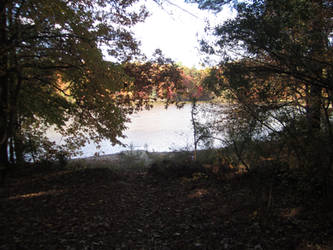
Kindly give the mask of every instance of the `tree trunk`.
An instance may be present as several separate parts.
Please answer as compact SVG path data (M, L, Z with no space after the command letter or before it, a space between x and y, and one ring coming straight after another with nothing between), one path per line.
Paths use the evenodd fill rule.
M323 96L323 89L317 79L323 79L323 75L324 65L314 61L311 66L312 75L314 79L309 89L308 106L307 120L308 124L308 139L310 162L310 166L315 172L317 174L321 175L322 170L325 169L324 162L324 154L323 149L326 150L325 146L322 145L323 141L321 123L322 106ZM327 52L327 43L328 35L325 29L325 23L324 19L325 13L323 0L318 0L313 2L314 16L309 26L311 33L311 41L310 43L311 49L310 56L316 59L324 56Z
M12 12L11 7L7 5L8 1L1 1L0 6L0 46L1 50L0 59L0 149L1 147L0 156L0 163L8 164L8 147L11 148L12 146L10 142L15 141L15 137L17 128L15 125L17 117L17 102L21 88L22 78L20 77L20 73L16 56L16 51L13 46L10 50L11 43L13 43L9 37L8 29L9 31L13 23L11 12ZM11 152L12 159L14 155L13 152ZM20 29L17 35L20 36Z
M16 135L14 141L14 145L16 160L16 164L20 165L24 163L24 146L20 135Z
M8 121L9 97L8 74L8 65L7 44L8 46L7 40L6 13L6 1L1 1L0 6L0 46L1 50L0 59L0 164L8 164L8 148L7 150L8 142Z
M198 137L197 124L196 119L197 109L196 102L197 102L196 98L193 98L192 100L191 115L191 119L193 130L194 149L194 151L193 160L196 161L197 159L197 153Z
M314 170L321 167L322 163L321 142L321 105L322 101L321 88L316 86L311 85L309 93L309 97L307 113L307 144L308 149L307 151L307 155L309 166L312 170Z
M8 140L5 141L5 142L1 144L0 149L0 165L7 165L8 163Z
M321 117L322 97L322 88L317 86L312 85L310 88L307 107L307 112L308 132L310 136L311 137L315 136L319 136L319 135L321 128Z

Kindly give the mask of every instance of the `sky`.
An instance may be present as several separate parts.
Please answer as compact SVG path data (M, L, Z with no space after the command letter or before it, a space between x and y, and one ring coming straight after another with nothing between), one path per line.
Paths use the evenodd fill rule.
M144 22L136 25L133 30L137 39L141 41L141 49L149 58L156 49L161 49L164 55L174 60L175 62L180 63L188 67L194 67L201 68L201 60L203 56L200 50L199 40L205 36L204 29L208 20L211 24L221 23L232 16L231 11L227 8L217 15L208 11L199 10L196 4L188 4L183 1L185 0L167 0L163 1L163 8L152 0L144 0L143 2L151 14Z

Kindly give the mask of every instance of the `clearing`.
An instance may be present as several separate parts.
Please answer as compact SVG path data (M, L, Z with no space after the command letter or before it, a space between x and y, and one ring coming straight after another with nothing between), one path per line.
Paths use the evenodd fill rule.
M0 190L0 211L1 217L0 250L21 249L186 249L333 249L333 216L332 209L310 199L293 195L291 181L284 183L275 178L272 186L266 182L250 176L235 176L231 178L219 179L205 173L197 173L190 177L181 177L163 178L150 175L146 168L133 168L114 171L108 168L80 169L26 167L11 171L5 185Z

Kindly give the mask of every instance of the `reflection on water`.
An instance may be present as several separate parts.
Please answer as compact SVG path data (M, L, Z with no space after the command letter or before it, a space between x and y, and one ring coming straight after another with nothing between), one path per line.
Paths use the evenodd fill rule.
M171 106L166 109L161 105L156 105L150 110L144 110L131 116L131 122L127 124L128 129L124 133L126 138L121 140L121 142L128 146L124 147L118 145L112 146L110 142L106 140L101 142L101 148L97 149L95 144L93 143L87 145L82 149L83 153L83 157L88 157L93 155L97 152L101 154L112 154L131 149L138 150L145 150L159 152L163 152L184 149L193 149L193 132L191 120L191 104L187 104L181 109L176 108L176 106ZM266 120L269 126L277 131L281 129L281 124L277 123L280 119L275 120L273 115ZM59 143L61 143L61 138L54 133L51 129L48 133L49 137ZM264 129L254 138L258 139L266 135L271 132L269 129ZM214 140L212 146L219 147L224 144L219 140ZM201 113L199 121L204 122L211 119L206 117ZM208 107L205 103L201 103L204 107ZM211 114L213 119L217 115ZM279 111L284 113L284 110Z
M104 140L101 144L101 149L97 150L95 144L91 143L83 148L83 156L85 157L94 155L95 152L100 152L103 154L110 154L120 152L132 148L136 150L146 150L159 152L177 150L193 145L191 121L191 105L187 104L182 109L178 109L174 106L170 106L166 110L163 105L158 105L151 109L142 111L131 116L131 123L127 124L128 128L125 132L127 138L120 140L127 145L127 148L119 146L112 146L110 142Z
M163 152L184 149L193 149L193 130L191 120L191 104L186 104L181 110L172 105L166 110L163 105L157 105L150 110L145 110L131 116L131 123L127 124L128 128L125 132L126 138L121 140L128 147L113 146L107 141L101 142L101 149L97 150L95 144L90 144L83 148L83 157L91 156L98 152L102 154L108 154L117 153L122 151L131 149L138 150L145 150L159 152ZM295 112L294 107L285 107L278 111L274 111L267 119L264 127L262 122L259 124L261 128L253 138L260 139L265 137L273 131L277 131L282 130L281 119L275 118L278 114L291 113ZM200 103L210 115L210 117L205 116L205 112L201 112L197 117L200 121L204 123L211 120L212 122L216 117L218 121L223 113L210 113L216 106L210 106L206 103ZM216 138L220 137L220 139L215 139L211 142L213 147L220 147L224 145L221 137L223 134L213 136ZM221 105L218 109L229 109L229 107ZM199 144L199 149L201 148Z

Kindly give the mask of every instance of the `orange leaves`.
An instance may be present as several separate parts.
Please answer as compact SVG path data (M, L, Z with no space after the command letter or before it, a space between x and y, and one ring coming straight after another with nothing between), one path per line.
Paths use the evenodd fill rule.
M125 71L128 76L132 79L130 86L123 90L132 93L131 97L133 101L141 102L147 100L154 100L157 98L169 100L173 99L178 88L182 86L181 84L181 79L179 69L173 64L161 64L149 62L144 63L129 63L125 65Z
M181 74L182 80L182 85L184 86L185 90L185 96L183 96L187 99L191 99L196 98L194 99L199 99L205 96L209 95L209 94L205 92L203 85L203 80L206 78L207 74L206 70L198 70L194 68L191 69L183 67L182 70Z

